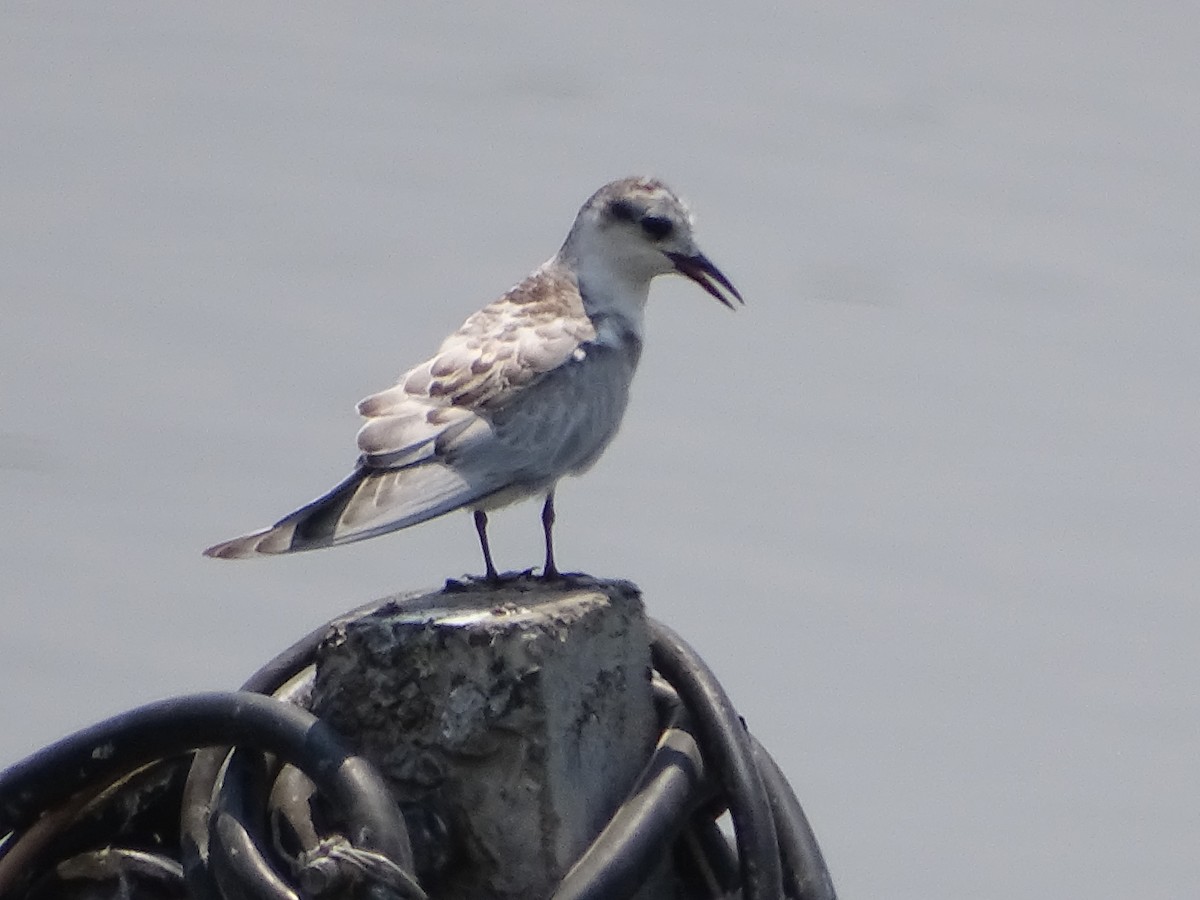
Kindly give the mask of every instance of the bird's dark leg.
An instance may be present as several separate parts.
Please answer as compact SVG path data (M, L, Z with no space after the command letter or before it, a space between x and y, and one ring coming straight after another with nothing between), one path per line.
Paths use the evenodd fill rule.
M474 521L484 558L486 567L485 579L492 583L498 583L500 579L492 558L487 533L487 524L488 518L486 512L477 508L474 512Z
M554 561L552 532L556 517L554 503L554 492L552 489L547 495L543 508L541 516L544 531L546 555L542 578L546 580L558 579L560 575Z

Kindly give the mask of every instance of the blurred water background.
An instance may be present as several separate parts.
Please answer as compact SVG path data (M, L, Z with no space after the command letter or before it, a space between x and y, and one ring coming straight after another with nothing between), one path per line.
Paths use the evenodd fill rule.
M450 328L555 251L581 202L604 181L636 172L661 176L692 201L705 248L749 301L734 315L679 278L654 286L644 360L623 432L596 470L559 490L560 564L641 584L651 612L687 636L718 673L754 731L777 756L806 806L843 896L867 898L1181 898L1200 884L1199 307L1200 10L1192 3L918 3L296 4L4 4L0 17L0 766L99 718L163 695L230 687L309 628L357 603L479 569L475 537L465 514L341 550L238 565L202 559L203 546L271 521L333 484L353 463L354 403L430 352ZM541 560L536 503L493 517L497 562L515 569Z

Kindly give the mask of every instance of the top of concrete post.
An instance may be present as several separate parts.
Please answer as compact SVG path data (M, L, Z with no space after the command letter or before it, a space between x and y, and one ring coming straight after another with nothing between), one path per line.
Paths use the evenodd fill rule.
M649 644L640 591L629 582L573 577L551 582L522 577L499 584L451 582L441 591L393 596L335 623L319 654L312 709L351 739L383 772L411 823L420 878L438 900L469 897L528 898L545 897L600 830L634 783L659 734L651 693Z

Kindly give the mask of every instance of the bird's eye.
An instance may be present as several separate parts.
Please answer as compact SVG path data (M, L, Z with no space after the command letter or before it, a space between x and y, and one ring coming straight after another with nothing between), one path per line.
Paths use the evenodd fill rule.
M673 230L673 224L670 219L660 216L651 216L649 215L642 218L640 223L643 231L652 239L658 241L664 239L670 235Z
M613 218L621 221L632 222L636 219L637 212L632 204L625 200L615 200L610 204L609 211Z

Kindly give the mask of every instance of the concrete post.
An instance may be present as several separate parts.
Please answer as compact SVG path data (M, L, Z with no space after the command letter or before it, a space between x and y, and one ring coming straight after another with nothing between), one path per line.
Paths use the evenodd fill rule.
M639 592L633 584L578 577L547 585L528 577L498 587L450 582L443 591L390 598L360 617L338 623L320 650L312 710L354 741L388 779L411 824L421 883L435 900L489 898L530 900L545 897L598 832L633 784L654 745L659 730L652 701L647 630ZM670 896L669 882L648 886L641 896Z

